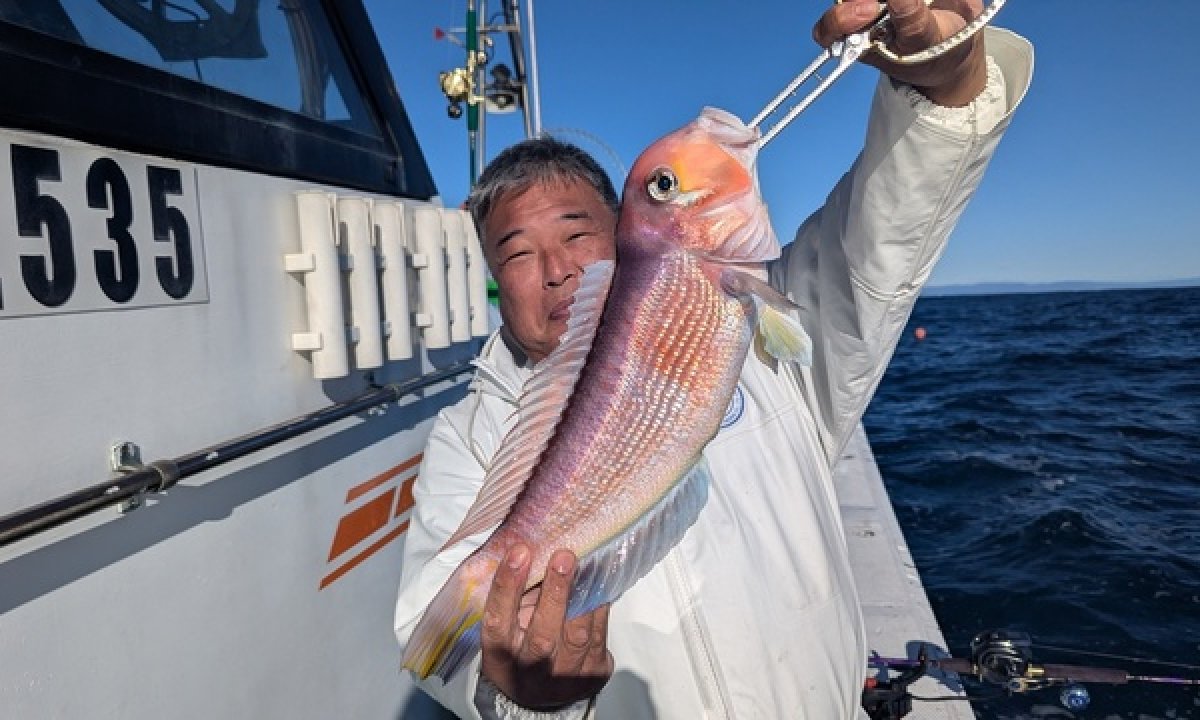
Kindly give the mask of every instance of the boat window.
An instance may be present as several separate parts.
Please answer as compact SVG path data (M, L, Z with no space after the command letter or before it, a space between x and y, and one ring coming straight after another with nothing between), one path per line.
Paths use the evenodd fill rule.
M380 132L335 40L328 20L316 0L61 0L0 0L0 19L287 110L376 136Z
M107 147L424 200L438 193L361 0L0 0L0 126L51 134Z

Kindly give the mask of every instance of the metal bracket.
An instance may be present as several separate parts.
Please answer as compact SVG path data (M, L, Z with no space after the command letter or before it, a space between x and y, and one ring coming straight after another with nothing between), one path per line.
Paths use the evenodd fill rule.
M145 467L141 457L140 447L133 442L124 441L113 444L110 450L110 468L114 473L126 474L138 471ZM144 493L139 493L119 503L117 509L122 515L142 507Z

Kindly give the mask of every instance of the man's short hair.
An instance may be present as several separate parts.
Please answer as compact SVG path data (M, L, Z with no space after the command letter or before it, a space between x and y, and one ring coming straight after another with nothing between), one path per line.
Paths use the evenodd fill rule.
M481 235L487 218L499 198L509 193L523 191L537 183L545 183L581 181L593 187L607 206L616 214L619 207L619 200L610 178L592 156L575 145L557 140L547 135L522 141L505 149L491 161L480 176L466 203Z

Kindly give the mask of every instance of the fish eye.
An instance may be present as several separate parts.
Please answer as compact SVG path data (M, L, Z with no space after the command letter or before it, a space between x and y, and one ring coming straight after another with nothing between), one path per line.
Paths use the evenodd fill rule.
M654 200L664 202L671 200L679 194L679 182L674 173L669 168L661 167L652 172L647 179L647 191Z

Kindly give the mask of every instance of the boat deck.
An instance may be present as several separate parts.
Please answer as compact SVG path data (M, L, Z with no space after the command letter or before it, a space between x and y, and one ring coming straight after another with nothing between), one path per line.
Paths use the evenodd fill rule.
M861 424L850 441L835 470L835 480L850 553L850 557L863 611L869 652L884 657L915 657L922 643L927 644L931 657L946 656L946 643L934 616L923 586L895 515ZM976 717L968 702L915 702L912 713L905 717L914 720L972 720ZM910 688L915 696L936 697L964 694L957 675L933 670Z

